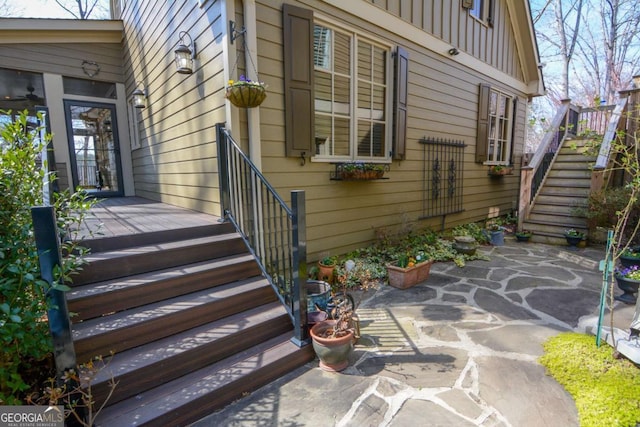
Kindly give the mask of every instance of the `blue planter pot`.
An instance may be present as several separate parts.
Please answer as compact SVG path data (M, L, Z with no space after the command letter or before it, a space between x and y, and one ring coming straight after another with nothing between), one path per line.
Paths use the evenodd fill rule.
M499 230L497 231L489 231L489 233L490 243L494 246L503 246L504 244L504 232L503 230Z

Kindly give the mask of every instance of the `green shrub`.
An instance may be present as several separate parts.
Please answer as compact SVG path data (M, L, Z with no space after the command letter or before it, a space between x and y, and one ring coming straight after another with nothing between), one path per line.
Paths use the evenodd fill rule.
M41 152L46 141L39 141L38 136L41 129L30 126L25 111L14 121L0 126L0 344L3 348L0 357L0 402L10 405L24 403L26 395L46 379L50 369L47 364L52 348L46 316L47 310L46 294L49 288L48 284L40 278L39 262L32 229L31 207L43 204L43 184L44 174L39 161ZM88 201L86 194L79 192L72 195L67 192L54 195L54 205L60 232L66 235L83 220L94 201ZM61 268L55 272L60 288L65 289L63 283L69 280L71 274L80 267L84 254L72 240L66 239L61 248L67 255L62 262Z
M612 426L625 427L633 427L640 422L640 369L626 359L614 359L611 347L604 345L598 348L595 343L595 337L576 333L563 333L549 339L544 345L545 354L538 360L545 366L549 374L565 387L575 400L582 427L608 427Z

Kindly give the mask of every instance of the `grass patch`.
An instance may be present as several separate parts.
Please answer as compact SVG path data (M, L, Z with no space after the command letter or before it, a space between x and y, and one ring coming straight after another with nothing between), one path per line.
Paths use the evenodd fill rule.
M640 423L640 369L627 359L617 359L613 357L613 349L606 344L597 349L595 342L595 337L571 332L560 334L551 338L543 345L545 353L539 360L551 376L564 386L576 402L581 427L632 427Z

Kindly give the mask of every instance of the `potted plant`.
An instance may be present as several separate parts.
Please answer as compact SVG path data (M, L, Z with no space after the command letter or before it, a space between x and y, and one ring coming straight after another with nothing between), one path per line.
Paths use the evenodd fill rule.
M336 178L343 180L374 180L383 178L387 165L375 163L368 163L360 161L355 161L351 162L347 162L336 165Z
M570 229L565 231L564 236L566 240L570 247L575 248L577 248L578 244L584 239L585 235L583 232L575 230L576 229Z
M520 242L528 242L533 234L534 233L528 230L523 230L515 233L516 240Z
M460 254L471 255L475 254L478 246L478 242L473 236L469 235L458 235L454 237L454 242L452 245L453 249Z
M419 251L414 254L403 254L394 262L386 265L389 279L389 284L394 287L401 289L406 289L426 280L428 278L433 261L426 256L423 251Z
M616 270L615 277L618 286L623 292L623 294L615 297L616 300L632 305L636 303L636 297L635 295L638 291L640 283L640 266L636 265L626 267L622 267Z
M357 319L355 313L356 304L350 296L349 298L334 299L339 302L331 308L331 319L319 321L312 326L310 330L313 348L320 361L319 367L326 371L337 372L341 371L348 366L348 358L351 353L356 340L357 324ZM342 295L347 295L347 275L345 274L338 279L342 287Z
M333 284L334 275L336 264L336 258L329 256L323 256L318 262L318 279Z
M226 90L225 96L234 106L242 108L253 108L258 106L263 102L266 97L266 86L264 82L254 81L248 79L243 75L241 75L239 81L229 80Z
M492 222L487 225L487 231L490 243L494 246L504 246L504 228L497 222Z
M631 247L624 250L620 255L619 259L621 264L625 267L640 266L640 246L634 246L636 247Z

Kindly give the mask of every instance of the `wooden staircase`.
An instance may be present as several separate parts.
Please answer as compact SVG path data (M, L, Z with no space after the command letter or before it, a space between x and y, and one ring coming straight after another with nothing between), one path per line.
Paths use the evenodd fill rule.
M70 311L78 314L73 317L73 337L78 363L86 362L99 355L104 356L108 366L98 373L91 386L97 409L109 394L109 381L114 380L118 383L106 406L99 415L96 424L109 427L139 425L178 426L193 422L313 359L314 353L310 345L300 348L290 342L292 327L291 320L240 237L228 223L86 241L91 253L82 272L74 277L74 286L67 296Z
M590 166L595 163L595 157L585 155L587 140L578 139L570 141L576 147L570 147L569 143L565 141L549 171L547 176L535 200L528 217L523 220L523 228L533 232L532 241L554 244L567 244L563 233L568 229L575 229L579 231L587 232L586 218L576 215L573 208L585 206L589 195L592 175Z

